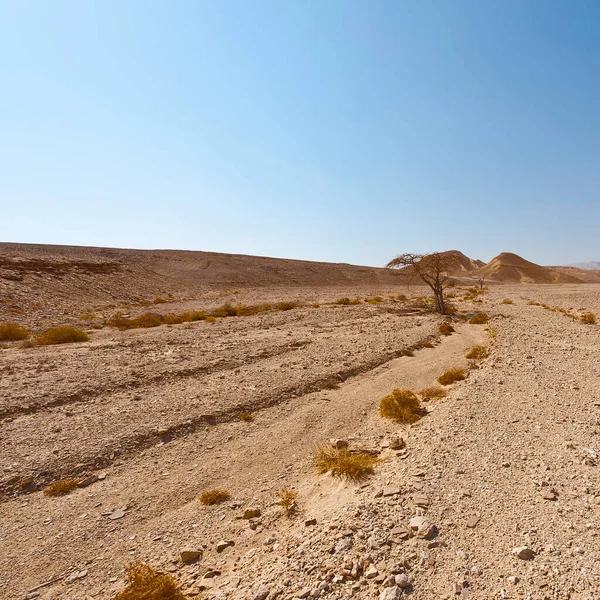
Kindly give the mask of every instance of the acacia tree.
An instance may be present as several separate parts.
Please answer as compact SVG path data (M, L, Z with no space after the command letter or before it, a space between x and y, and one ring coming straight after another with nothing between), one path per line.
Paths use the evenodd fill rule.
M444 287L448 280L448 273L459 265L456 255L451 252L436 252L428 254L403 254L398 256L387 263L386 268L406 269L406 272L412 277L418 277L432 289L434 296L435 306L435 310L441 314L446 314L446 307L443 293Z

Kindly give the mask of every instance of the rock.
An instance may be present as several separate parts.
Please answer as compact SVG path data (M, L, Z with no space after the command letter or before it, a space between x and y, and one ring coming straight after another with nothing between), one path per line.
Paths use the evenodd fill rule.
M189 564L194 562L200 559L202 555L202 551L194 548L185 548L180 551L180 558L181 562L185 564Z
M352 538L348 537L346 537L340 540L339 540L335 547L335 552L338 553L344 552L351 549L353 545L353 543Z
M476 516L472 516L467 520L466 525L469 528L475 528L480 520L480 518Z
M307 598L311 595L311 589L309 588L305 588L298 592L295 597L300 599L301 600Z
M317 524L317 522L316 518L309 518L311 519L306 519L304 525L308 527L309 526L313 526Z
M543 499L551 501L556 501L558 498L558 494L555 489L550 489L543 492L542 497Z
M394 575L389 575L389 576L385 578L383 582L383 587L386 588L394 587L396 584Z
M372 565L368 568L368 569L365 574L366 579L372 579L376 577L379 573L377 569Z
M423 494L414 494L412 497L413 501L417 506L427 508L429 505L429 499L427 495Z
M399 574L395 576L395 581L396 585L402 589L405 589L411 586L411 581L409 577L405 574Z
M519 581L519 577L515 576L510 576L506 579L510 582L509 583L516 585Z
M236 544L232 541L226 541L222 540L217 543L216 548L217 552L220 553L230 546L234 546Z
M400 488L397 486L392 485L388 486L385 486L383 489L382 496L387 497L395 495L399 495L401 492Z
M415 531L419 529L419 528L427 519L426 517L421 515L417 515L410 520L410 528Z
M84 570L82 571L76 571L66 577L65 582L65 583L70 584L79 579L81 579L88 575L88 570Z
M535 552L530 548L526 546L521 547L513 548L512 553L515 554L519 559L526 560L532 560L535 556Z
M166 427L162 426L164 427L159 427L157 431L158 435L167 435L169 432L170 431L168 427Z
M425 519L417 529L417 537L424 539L428 539L432 537L435 533L436 529L435 525L431 522L429 520Z
M78 485L79 488L83 488L87 487L91 485L99 480L99 477L96 475L90 475L79 482Z
M400 600L402 596L402 590L399 586L395 586L383 590L379 596L379 600Z
M347 440L333 438L331 439L330 440L330 444L335 448L339 450L348 448L349 445Z
M393 436L390 438L389 447L393 450L399 450L405 448L406 444L403 438L399 436Z
M269 588L262 588L256 595L252 596L252 600L265 600L268 596L270 591Z
M259 517L261 513L260 509L255 508L251 508L245 510L242 518L247 520Z
M110 519L113 520L122 519L126 514L126 512L122 509L117 509L107 517Z

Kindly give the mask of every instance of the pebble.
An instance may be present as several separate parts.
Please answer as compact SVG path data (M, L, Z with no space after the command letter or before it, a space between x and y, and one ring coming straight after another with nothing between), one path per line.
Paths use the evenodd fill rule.
M260 509L256 508L249 508L251 509L246 509L243 514L243 519L247 520L259 517L261 513Z
M127 513L122 509L117 509L108 516L109 519L114 520L120 519L124 517Z
M530 548L526 546L520 546L522 547L517 547L512 550L512 553L516 555L519 559L526 560L532 560L535 556L535 552Z
M395 586L383 590L379 596L379 600L400 600L402 596L402 590L399 586Z
M185 564L189 564L198 560L202 555L202 551L194 548L185 548L180 551L180 556L181 562Z

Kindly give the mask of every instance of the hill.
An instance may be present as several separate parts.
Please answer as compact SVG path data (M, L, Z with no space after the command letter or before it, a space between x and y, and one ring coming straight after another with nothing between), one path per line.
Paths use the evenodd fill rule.
M497 256L484 266L473 272L473 275L477 277L483 277L488 280L509 283L544 283L548 284L557 283L583 283L582 279L572 274L561 272L549 267L545 267L526 260L519 256L513 253L503 252Z
M600 262L596 261L587 261L589 262L584 262L571 265L568 265L568 266L584 270L596 270L600 271Z

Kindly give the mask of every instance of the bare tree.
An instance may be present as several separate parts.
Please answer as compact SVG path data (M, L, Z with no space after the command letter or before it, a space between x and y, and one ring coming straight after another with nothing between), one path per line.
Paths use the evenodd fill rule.
M481 276L483 277L479 277L478 281L479 283L480 289L483 289L485 280L485 276Z
M434 295L435 305L435 310L441 314L446 314L446 307L444 297L444 287L448 280L448 273L458 266L458 258L453 252L436 252L428 254L403 254L398 256L387 263L386 268L406 269L408 275L418 277L432 289Z

